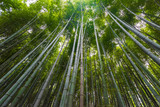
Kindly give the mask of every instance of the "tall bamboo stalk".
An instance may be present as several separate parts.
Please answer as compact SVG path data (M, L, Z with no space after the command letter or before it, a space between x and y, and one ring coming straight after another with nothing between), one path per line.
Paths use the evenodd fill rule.
M103 97L104 95L104 101L106 102L104 102L107 106L109 104L107 91L106 82L103 72L104 71L102 62L101 57L101 55L98 42L96 29L95 26L95 20L93 20L94 30L96 41L98 53L100 64L100 71L102 79L103 87L103 95L104 93Z

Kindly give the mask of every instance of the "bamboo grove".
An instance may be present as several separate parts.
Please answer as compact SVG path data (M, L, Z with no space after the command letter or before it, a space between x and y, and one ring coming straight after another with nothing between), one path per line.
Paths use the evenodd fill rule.
M32 0L1 0L0 3L0 107L26 107L24 106L33 107L102 107L160 107L160 20L160 4L159 0Z

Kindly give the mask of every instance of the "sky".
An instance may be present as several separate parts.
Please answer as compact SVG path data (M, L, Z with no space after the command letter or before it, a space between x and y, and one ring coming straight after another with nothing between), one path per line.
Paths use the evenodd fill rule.
M38 0L27 0L26 4L27 4L28 7L31 3L34 3Z

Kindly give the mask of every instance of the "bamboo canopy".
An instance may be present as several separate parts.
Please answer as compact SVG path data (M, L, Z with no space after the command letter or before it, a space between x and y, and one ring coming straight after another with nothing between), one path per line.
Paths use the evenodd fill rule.
M0 107L131 107L160 107L160 20L160 1L156 0L1 0L0 3Z

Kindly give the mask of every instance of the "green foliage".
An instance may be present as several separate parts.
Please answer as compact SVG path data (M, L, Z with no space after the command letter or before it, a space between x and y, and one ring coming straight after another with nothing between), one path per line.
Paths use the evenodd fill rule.
M151 52L158 59L160 57L159 50L155 48L155 45L149 44L145 38L141 38L130 29L120 22L120 20L148 38L158 47L160 44L160 30L140 19L135 16L132 12L149 21L159 26L160 22L159 12L160 8L158 0L38 0L30 4L31 0L1 0L0 3L0 106L7 106L11 103L11 106L30 106L31 104L35 104L35 106L52 106L56 103L60 106L62 95L64 90L67 92L63 104L66 106L68 105L67 101L70 101L67 94L72 93L72 106L79 106L81 93L81 83L83 82L84 92L84 106L88 107L93 106L106 106L106 100L108 97L108 107L129 106L159 106L160 102L159 96L160 88L159 80L160 76L160 65L150 55ZM122 30L115 20L143 46L147 49L148 54L142 50L143 47L137 45L137 43ZM70 66L70 71L68 70L69 66L66 63L70 63L72 50L73 48L76 31L77 29L77 36L74 53L72 58L73 62ZM83 49L77 51L77 56L78 60L75 60L76 56L76 51L78 48L78 36L83 37L83 42L79 44ZM64 37L68 42L66 42L61 53L60 50L64 41ZM80 75L81 77L80 71L83 71L83 81L81 81ZM39 99L36 97L40 95L40 91L44 95ZM83 58L81 61L81 56L79 55L83 50ZM82 70L80 65L83 61L83 70ZM113 15L117 16L120 19L118 21ZM67 90L63 87L68 83ZM95 34L97 34L97 39L95 38ZM73 88L69 86L72 84ZM41 88L44 87L45 91ZM110 11L113 14L109 14ZM75 71L78 74L74 74ZM129 12L126 8L130 10Z

